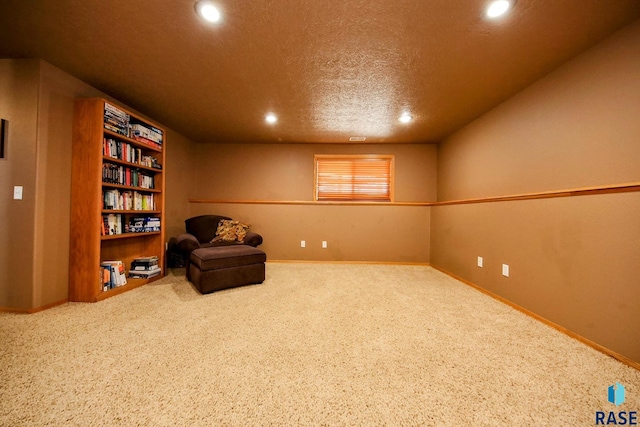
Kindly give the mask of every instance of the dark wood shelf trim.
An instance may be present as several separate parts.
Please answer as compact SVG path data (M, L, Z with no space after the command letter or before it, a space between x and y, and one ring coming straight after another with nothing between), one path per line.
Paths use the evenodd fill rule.
M190 203L228 204L253 204L276 205L317 205L340 206L429 206L433 204L432 202L360 202L338 201L299 201L255 200L227 200L205 199L189 199Z
M119 184L115 184L103 182L101 183L102 187L115 188L119 189L132 190L141 192L156 193L162 193L162 190L158 189L153 189L138 187L121 185Z

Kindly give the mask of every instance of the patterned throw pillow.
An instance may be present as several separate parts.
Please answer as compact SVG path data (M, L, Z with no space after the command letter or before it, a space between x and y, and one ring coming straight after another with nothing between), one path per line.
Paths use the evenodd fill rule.
M251 226L240 222L236 220L221 220L216 231L216 237L210 241L213 243L222 241L227 242L232 242L237 241L243 244L246 234L250 227Z

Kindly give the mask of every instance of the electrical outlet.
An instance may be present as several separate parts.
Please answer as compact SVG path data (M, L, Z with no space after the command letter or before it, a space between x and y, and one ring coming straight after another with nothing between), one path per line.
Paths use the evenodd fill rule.
M483 266L483 257L479 256L477 258L477 266L480 268L484 267Z
M322 241L322 248L327 248L327 241Z
M300 246L301 248L305 248L306 246L306 242L305 240L301 240L300 242Z
M502 275L506 277L509 277L510 272L509 269L509 265L505 264L502 264Z

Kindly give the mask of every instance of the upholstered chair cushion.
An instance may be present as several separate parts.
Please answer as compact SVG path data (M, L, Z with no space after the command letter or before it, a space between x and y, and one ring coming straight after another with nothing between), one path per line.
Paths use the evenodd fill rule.
M231 220L228 217L215 215L201 215L185 220L186 231L197 239L199 243L208 243L215 237L219 222L222 220Z

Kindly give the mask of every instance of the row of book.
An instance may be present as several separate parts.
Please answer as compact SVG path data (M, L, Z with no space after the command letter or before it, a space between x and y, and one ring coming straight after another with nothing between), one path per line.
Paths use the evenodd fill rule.
M107 291L127 284L127 278L124 263L119 260L115 261L102 261L100 265L100 290ZM159 265L157 256L150 256L148 257L139 257L134 259L131 263L131 268L129 271L129 278L139 278L148 279L160 275L162 270Z
M143 170L110 163L103 163L102 180L105 183L117 184L122 185L139 187L149 189L154 189L154 177Z
M127 280L124 265L121 261L103 261L100 265L100 286L103 291L107 291L114 288L122 286L127 284Z
M104 118L104 128L114 132L131 138L161 151L163 140L163 131L153 126L131 117L131 116L119 108L108 103L105 103Z
M104 156L124 161L158 169L162 169L162 165L158 163L158 159L153 156L143 154L142 149L125 142L119 141L105 137L103 140L103 154Z
M136 210L140 211L151 210L156 210L156 205L153 193L147 194L141 193L137 191L113 189L103 189L103 210Z
M118 235L128 233L136 233L157 232L161 230L161 219L157 217L151 217L147 216L143 217L131 217L127 219L126 215L120 214L108 214L102 215L101 230L101 236Z

